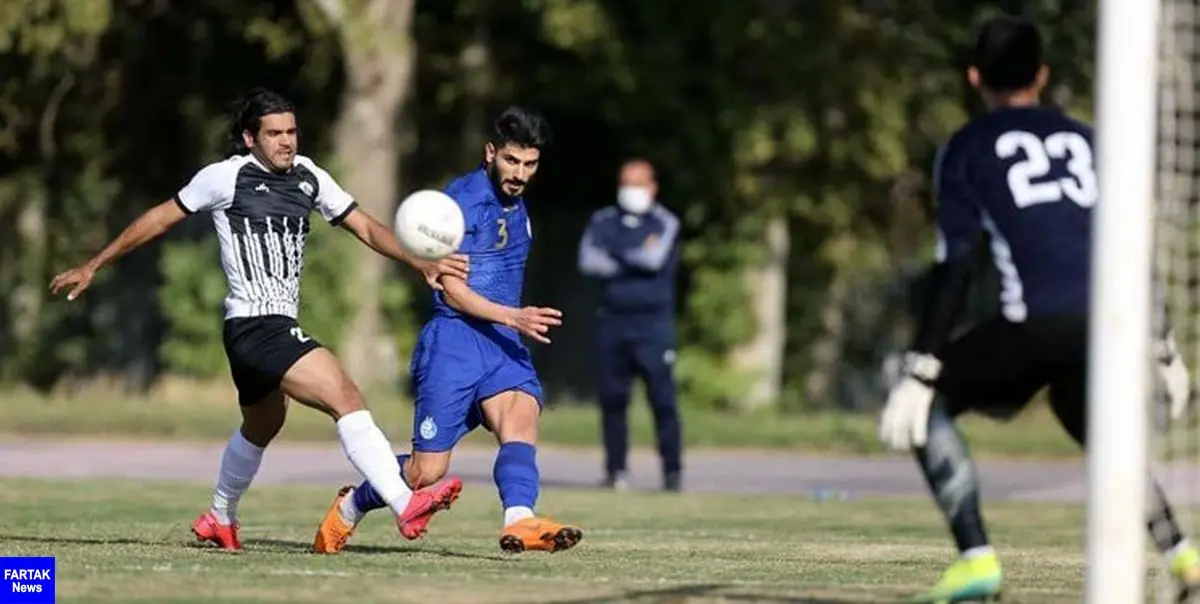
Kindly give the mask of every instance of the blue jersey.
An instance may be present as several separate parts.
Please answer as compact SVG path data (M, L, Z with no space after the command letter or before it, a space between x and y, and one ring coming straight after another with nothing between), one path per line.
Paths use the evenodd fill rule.
M520 391L532 396L540 406L545 398L529 352L515 329L486 322L464 315L447 304L441 292L434 292L434 317L422 328L409 366L415 392L413 448L417 451L437 452L451 450L462 437L481 425L486 425L479 402L503 392ZM495 192L485 170L479 169L451 182L445 190L461 207L465 221L465 235L458 251L470 256L470 271L467 284L475 292L493 302L512 307L520 307L526 261L532 240L531 225L522 199L502 199Z
M512 307L521 306L525 267L532 240L532 229L524 201L520 198L502 200L496 193L485 170L480 168L451 182L444 191L456 201L462 210L465 221L465 235L458 252L470 256L470 270L467 284L475 292L493 302ZM467 318L447 304L441 292L434 292L434 315Z
M989 235L993 260L1001 278L1001 312L1008 321L1023 322L1027 317L1060 314L1085 314L1089 305L1091 211L1097 200L1097 182L1094 170L1091 128L1050 107L1006 108L978 117L959 130L939 151L934 170L934 184L938 205L938 261L958 260L974 253L984 231Z

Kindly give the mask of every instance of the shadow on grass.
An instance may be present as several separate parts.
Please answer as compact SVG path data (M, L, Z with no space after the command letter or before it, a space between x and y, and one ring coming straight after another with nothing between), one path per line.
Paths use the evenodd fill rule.
M0 541L10 541L36 543L69 545L130 545L153 546L176 546L179 542L170 539L156 540L121 538L94 538L72 537L46 536L12 535L0 534Z
M386 546L354 545L346 545L344 552L354 554L379 555L429 555L441 557L505 562L513 560L512 556L472 554L443 549L435 549L412 546ZM311 553L311 543L272 539L248 539L243 542L245 546L260 547L286 551L290 553L300 553L307 554Z
M560 600L555 600L550 604L611 604L633 602L671 602L678 598L681 603L690 598L701 598L710 597L722 602L747 602L775 604L862 604L872 600L856 599L843 599L769 596L746 593L731 593L723 592L729 585L715 584L697 584L658 589L638 590L629 590L617 595Z

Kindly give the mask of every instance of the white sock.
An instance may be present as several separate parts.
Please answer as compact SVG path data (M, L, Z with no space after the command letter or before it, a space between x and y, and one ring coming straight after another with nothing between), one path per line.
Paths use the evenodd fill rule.
M370 412L364 409L347 414L336 422L339 436L344 453L358 472L365 478L381 497L397 515L402 514L411 499L412 492L401 477L399 465L394 455L390 444L386 437L373 421Z
M533 517L534 513L531 508L524 506L515 506L504 509L504 527L507 527L515 523L524 519Z
M962 552L961 557L963 559L969 560L994 553L994 549L990 546L980 546L978 547L974 547Z
M230 438L223 453L218 480L214 492L211 510L214 517L222 524L235 524L238 503L244 492L248 489L260 466L264 449L246 440L239 427Z
M357 507L354 500L354 490L352 489L342 500L339 506L339 511L343 521L352 526L356 526L365 517L365 513L361 512Z

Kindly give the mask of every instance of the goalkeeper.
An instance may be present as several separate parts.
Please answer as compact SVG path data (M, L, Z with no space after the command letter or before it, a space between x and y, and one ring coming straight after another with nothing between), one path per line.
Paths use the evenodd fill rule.
M1032 22L1003 16L984 24L966 77L981 96L988 112L959 129L938 153L934 169L938 235L937 261L932 273L932 288L912 347L905 355L903 378L890 393L882 416L880 436L891 449L912 451L948 523L960 554L935 586L916 601L938 602L993 598L1001 591L1002 571L981 519L977 471L953 420L964 411L975 411L1004 421L1016 415L1038 391L1049 386L1050 406L1064 429L1082 446L1085 442L1091 211L1098 199L1090 128L1055 109L1039 106L1039 96L1049 76L1042 59L1042 38ZM966 292L972 257L986 230L1002 284L1000 314L953 341L946 342ZM1157 483L1151 490L1148 525L1158 550L1167 557L1170 571L1185 592L1200 584L1200 554L1183 536ZM1181 416L1190 397L1188 373L1168 333L1159 341L1159 363L1175 418Z

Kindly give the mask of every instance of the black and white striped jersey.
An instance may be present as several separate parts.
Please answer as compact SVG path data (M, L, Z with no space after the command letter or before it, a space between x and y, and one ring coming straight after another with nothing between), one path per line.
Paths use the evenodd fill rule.
M297 155L291 170L281 173L266 169L252 154L234 156L203 167L177 195L176 202L188 214L210 211L219 241L221 260L228 286L225 302L225 318L281 315L293 318L297 316L306 238L310 231L309 217L315 208L328 223L336 225L356 207L356 203L325 170L306 157Z

